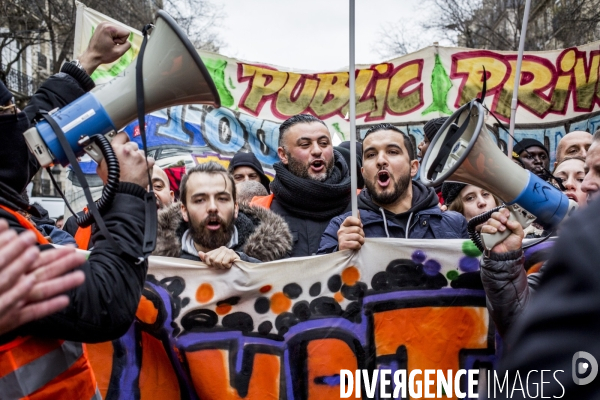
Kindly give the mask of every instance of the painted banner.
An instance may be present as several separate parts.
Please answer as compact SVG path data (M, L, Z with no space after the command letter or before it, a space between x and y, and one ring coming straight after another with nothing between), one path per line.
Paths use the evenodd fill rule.
M149 115L146 121L150 143L160 165L164 167L178 156L183 156L187 163L201 162L205 157L220 157L225 162L238 151L253 151L267 170L277 160L278 125L285 119L298 113L309 113L325 121L339 141L349 138L348 108L349 92L347 70L314 72L234 59L217 54L199 51L218 89L223 107L217 109L201 106L177 106ZM509 119L517 53L432 46L404 56L372 65L357 65L356 75L357 128L362 136L368 127L378 122L389 122L397 125L410 135L416 145L423 139L422 125L430 119L449 115L460 106L481 95L484 66L487 79L486 104L499 120L507 123ZM599 41L578 47L553 51L525 53L518 99L516 138L536 138L550 148L552 163L557 142L569 131L584 130L593 133L600 125L600 89L597 85L600 59ZM79 4L75 40L75 55L82 52L99 22L109 18ZM114 64L100 67L92 76L98 85L120 73L136 56L141 39L138 31L132 30L132 49ZM489 118L490 130L501 148L505 149L508 135ZM135 139L138 125L135 121L125 129Z
M229 270L213 270L200 263L175 258L151 257L149 273L135 322L123 337L112 342L88 345L88 352L104 399L114 399L220 399L340 399L340 369L424 370L493 369L497 360L494 328L488 313L479 275L478 251L469 240L415 240L369 239L359 252L345 251L328 255L290 259L260 264L238 263ZM368 388L362 387L362 397L368 397ZM463 392L467 382L460 381Z

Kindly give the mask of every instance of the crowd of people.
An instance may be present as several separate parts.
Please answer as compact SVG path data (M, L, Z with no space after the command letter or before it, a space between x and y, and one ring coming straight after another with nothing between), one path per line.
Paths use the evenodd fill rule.
M360 249L366 238L435 239L468 238L467 220L503 204L494 194L470 184L449 182L431 189L416 179L420 159L446 118L433 119L424 126L425 138L416 150L410 137L394 125L383 123L370 127L358 147L358 158L352 161L347 143L335 148L327 124L312 115L296 115L281 123L274 179L270 179L253 153L241 152L234 156L227 169L213 161L188 169L180 183L177 199L166 174L121 132L111 142L121 167L119 190L108 211L102 215L109 233L122 249L116 248L95 225L83 229L75 223L75 217L50 223L52 229L62 229L65 236L50 235L39 221L41 210L28 204L22 193L39 166L23 140L23 132L33 124L38 112L64 106L95 87L90 75L99 64L113 62L129 49L128 32L103 22L95 31L89 46L77 63L66 63L58 74L47 80L22 112L16 108L7 89L0 83L0 130L7 139L0 152L0 366L6 359L17 360L9 370L0 368L0 392L11 398L27 397L35 393L51 398L99 398L96 382L81 344L113 340L123 335L133 321L146 276L148 254L143 252L145 221L156 218L158 229L154 255L201 261L212 268L229 269L239 260L254 263ZM586 324L593 324L597 333L599 271L594 265L594 242L598 203L579 211L561 228L553 257L538 271L525 271L523 240L528 233L518 223L508 219L508 210L500 209L476 229L483 233L510 231L510 236L481 257L481 276L492 318L506 346L507 369L546 368L547 345L560 348L548 362L555 368L563 367L571 346L589 346L591 354L600 354ZM545 145L533 139L523 139L514 147L513 159L519 165L560 188L583 209L600 189L600 134L577 131L566 134L558 144L553 172L549 170L550 154ZM351 215L350 163L356 163L361 176L358 197L358 218ZM156 212L147 213L143 199L150 186L156 197ZM91 252L87 260L72 247L54 248L48 238L57 244L74 243ZM47 354L62 353L70 362L57 369ZM106 182L106 164L100 162L98 175ZM35 360L38 375L22 367ZM581 388L571 384L567 389L582 395ZM26 355L37 348L35 358Z

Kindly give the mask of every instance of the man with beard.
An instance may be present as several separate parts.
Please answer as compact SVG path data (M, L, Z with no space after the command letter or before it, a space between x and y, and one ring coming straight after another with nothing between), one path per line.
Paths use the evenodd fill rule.
M159 211L158 222L157 245L153 255L176 257L203 262L210 267L221 268L229 268L238 260L253 262L270 261L280 259L288 255L291 248L291 235L285 222L282 218L263 208L240 205L236 202L236 187L233 178L221 164L209 162L190 168L182 180L180 187L181 203L175 203Z
M457 238L468 238L466 220L461 214L450 211L442 212L438 206L438 198L434 190L412 179L417 173L419 162L415 159L413 146L408 136L392 125L385 123L374 126L368 130L363 141L363 164L362 171L366 188L358 195L359 218L353 218L349 212L332 219L321 239L319 253L329 253L339 250L351 249L356 250L360 249L366 237L409 238L426 239Z
M251 204L265 207L282 216L289 226L293 237L292 257L315 255L318 249L320 237L332 218L349 210L351 193L349 169L342 155L334 150L329 131L324 122L313 116L302 114L290 118L281 124L278 151L280 162L273 165L277 175L271 184L271 195L254 198Z

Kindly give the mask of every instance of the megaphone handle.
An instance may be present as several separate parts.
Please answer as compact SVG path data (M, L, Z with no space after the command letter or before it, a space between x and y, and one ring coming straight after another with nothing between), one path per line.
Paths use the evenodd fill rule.
M529 213L517 204L506 206L510 213L508 220L519 222L524 229L526 228L535 220L535 216ZM485 249L489 251L504 240L512 233L507 228L505 231L492 234L486 233L482 233L480 236Z
M92 142L83 147L84 151L99 165L104 158L102 150L98 144L94 141L90 141ZM104 135L108 142L110 143L115 135L115 131L112 131Z
M508 229L503 232L498 232L494 234L484 233L481 234L481 240L486 250L489 251L498 244L505 240L511 233Z

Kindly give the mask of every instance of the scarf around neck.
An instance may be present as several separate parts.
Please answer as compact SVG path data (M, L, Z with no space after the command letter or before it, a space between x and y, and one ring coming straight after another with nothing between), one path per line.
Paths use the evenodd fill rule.
M292 174L282 162L278 162L273 166L276 173L275 178L271 184L271 190L274 194L277 201L284 208L290 212L301 217L316 220L330 219L343 213L348 206L351 196L351 182L347 164L340 153L334 150L334 165L331 175L323 182L298 177Z

